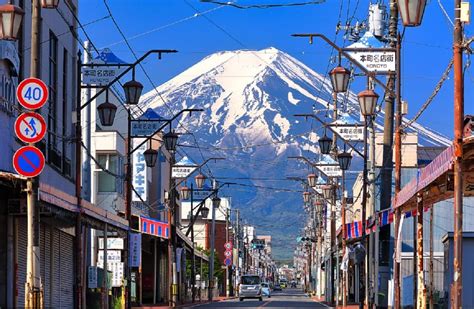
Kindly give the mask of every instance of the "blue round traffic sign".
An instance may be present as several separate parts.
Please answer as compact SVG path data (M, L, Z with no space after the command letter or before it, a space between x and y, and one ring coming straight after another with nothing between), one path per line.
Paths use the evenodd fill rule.
M233 263L232 262L230 258L226 258L224 262L225 266L229 266Z
M39 175L42 171L44 167L45 163L45 159L43 154L38 148L31 146L24 146L16 151L13 157L13 166L16 172L21 175L25 177L35 177Z

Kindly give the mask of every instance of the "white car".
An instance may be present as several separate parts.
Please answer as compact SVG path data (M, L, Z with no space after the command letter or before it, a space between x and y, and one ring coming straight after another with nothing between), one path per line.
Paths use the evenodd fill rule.
M267 296L269 299L271 296L271 291L270 287L268 283L264 282L265 283L261 283L262 295Z

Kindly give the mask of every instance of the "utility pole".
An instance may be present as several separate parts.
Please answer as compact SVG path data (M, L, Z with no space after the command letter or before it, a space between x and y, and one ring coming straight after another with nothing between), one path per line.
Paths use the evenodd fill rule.
M40 214L39 209L36 204L37 198L37 193L39 185L39 177L28 178L26 183L27 205L27 269L25 289L25 308L42 308L43 304L41 283L40 260ZM41 17L40 0L32 0L32 26L31 30L30 71L30 76L40 78L39 66L40 50L40 27Z
M434 211L434 207L433 205L430 209L430 243L429 264L429 280L430 284L429 297L429 307L430 309L434 309L434 275L433 254L433 247L434 243L433 236L433 229Z
M215 252L214 254L215 246L215 222L216 210L213 204L215 203L212 203L212 214L211 235L211 249L210 247L211 253L210 251L211 257L210 255L209 276L208 299L210 301L212 301L213 295L212 296L214 285L214 266ZM217 189L217 183L214 179L213 182L213 189ZM217 192L216 195L217 197Z
M384 125L383 148L383 155L381 172L380 203L381 210L390 208L392 193L392 153L394 126L394 102L395 98L393 95L395 87L395 75L389 75L387 83L387 87L389 91L385 91L385 112ZM390 226L380 227L379 235L380 239L382 260L380 262L380 266L382 266L388 271L390 252ZM398 20L398 11L397 0L390 0L390 9L389 32L390 47L395 49L398 30L397 28ZM397 297L397 292L399 295L398 278L398 266L395 262L394 267L395 300ZM397 304L396 299L395 302L395 308L398 309Z
M195 253L194 232L194 227L191 227L191 232L192 252L192 259L191 274L192 294L192 301L194 304L195 298L195 287L196 283L195 278L196 278L195 271L195 264L196 266L195 259ZM193 184L191 181L191 204L190 211L191 223L193 219L193 214L194 194Z
M225 235L226 233L226 243L229 242L229 224L230 216L229 214L230 210L228 207L226 210L226 228ZM229 287L230 289L229 271L229 266L226 266L226 274L225 272L226 280L226 289L225 287L226 293L226 297L229 297L230 292Z
M347 233L346 228L346 208L345 175L345 170L342 170L342 207L341 211L342 233L342 257L344 257L346 252L346 237ZM345 306L347 305L347 289L346 282L347 272L347 268L346 270L342 272L342 305Z
M454 12L455 18L453 41L454 77L454 169L454 262L454 280L451 292L452 299L451 308L462 308L462 235L463 225L463 191L462 168L463 146L464 98L463 71L463 26L460 19L461 15L461 0L455 0Z
M176 261L176 251L177 237L175 221L177 215L176 211L175 188L175 184L172 175L172 169L175 162L175 153L170 153L169 188L168 196L169 200L168 221L169 226L171 233L168 242L168 278L171 282L169 293L169 307L176 307L177 303L177 284Z
M237 209L235 210L236 214L236 229L235 246L237 254L237 265L235 275L235 279L234 290L237 290L238 284L238 279L240 276L240 270L241 272L240 265L240 245L241 241L240 236L241 238L240 229L240 221L239 223L240 217L240 211ZM235 292L234 295L236 294Z
M363 291L364 297L361 297L360 302L360 308L364 308L366 303L369 307L368 297L369 291L369 276L368 251L368 244L366 232L366 216L367 194L367 167L368 151L367 147L368 125L368 121L370 121L366 115L364 118L364 161L363 174L362 209L362 239L363 245L366 251L364 260L365 276L365 281Z
M373 290L371 296L371 304L377 307L378 303L378 277L377 279L378 271L378 258L379 246L378 241L379 225L378 216L376 212L376 197L375 174L375 118L373 117L370 122L370 146L369 159L370 163L369 176L369 181L370 203L371 214L375 216L376 233L370 233L370 239L372 244L371 248L373 249L371 254L369 256L370 259L369 264L374 266L371 275L372 280L373 284Z

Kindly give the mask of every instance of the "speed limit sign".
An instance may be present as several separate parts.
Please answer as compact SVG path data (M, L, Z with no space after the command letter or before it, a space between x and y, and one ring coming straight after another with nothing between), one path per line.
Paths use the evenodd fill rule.
M16 93L17 99L22 106L27 109L34 110L41 108L45 104L48 99L48 89L45 83L41 80L37 78L27 78L18 85Z

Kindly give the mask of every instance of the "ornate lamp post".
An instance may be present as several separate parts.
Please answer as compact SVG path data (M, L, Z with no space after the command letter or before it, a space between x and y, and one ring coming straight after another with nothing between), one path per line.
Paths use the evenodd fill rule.
M204 183L206 179L206 177L202 174L198 174L195 178L196 185L198 189L202 189L204 185Z
M126 99L126 103L130 105L137 105L141 96L143 88L143 85L139 82L133 79L133 80L126 82L123 86L123 87L125 94Z
M344 149L344 152L337 154L337 158L339 165L339 166L341 169L341 170L345 171L349 169L351 163L352 157L351 153L347 152Z
M22 20L25 13L20 7L10 4L4 4L0 6L0 40L18 40L19 31Z
M158 155L158 151L154 149L150 148L144 152L144 154L146 165L146 166L151 168L155 166L156 164L157 159Z
M325 130L324 136L319 139L318 141L321 153L324 154L329 154L331 150L332 143L333 143L332 139L327 136Z
M307 176L308 183L310 187L315 187L316 185L316 183L317 175L313 173Z
M342 93L347 91L350 78L351 74L350 70L340 66L334 68L330 73L332 86L335 93Z
M56 9L59 5L59 0L41 0L41 7L47 9Z
M331 185L326 185L322 186L323 197L328 200L332 199L333 193L333 186Z
M184 187L181 187L180 194L180 199L183 200L188 200L190 198L191 190L191 189L186 186L182 186ZM191 206L192 208L192 205Z
M178 134L174 132L168 132L163 136L165 147L166 148L168 152L173 153L176 151L177 146Z
M303 195L303 200L305 204L309 203L310 198L311 194L308 192L304 192Z
M361 113L365 117L374 115L379 95L372 90L370 88L369 90L365 90L359 93L358 97Z
M420 25L422 21L424 12L426 5L426 0L398 0L398 6L401 18L404 26L410 26L412 27Z

